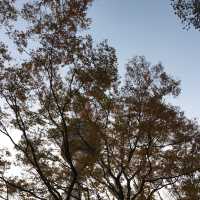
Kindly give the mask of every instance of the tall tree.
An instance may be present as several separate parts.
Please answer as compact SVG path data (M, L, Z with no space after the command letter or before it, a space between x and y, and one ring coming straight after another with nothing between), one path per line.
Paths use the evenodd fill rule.
M16 45L18 53L21 59L12 58L8 48L2 41L0 51L0 96L1 100L0 121L0 132L9 138L14 147L12 154L6 149L1 149L0 168L0 199L51 199L55 200L88 199L150 200L162 198L161 189L169 190L178 199L199 199L199 145L200 138L199 127L197 123L186 118L180 109L166 102L166 96L171 95L176 96L180 93L179 82L165 73L161 64L152 66L142 57L133 57L127 65L125 83L121 85L117 70L117 59L115 53L115 49L109 46L106 41L94 46L91 37L83 32L88 28L90 21L86 15L88 6L93 2L89 0L50 0L24 1L21 6L18 1L10 0L2 0L0 10L0 19L2 30L6 32ZM20 135L20 140L16 141L16 135ZM23 21L24 27L21 27Z

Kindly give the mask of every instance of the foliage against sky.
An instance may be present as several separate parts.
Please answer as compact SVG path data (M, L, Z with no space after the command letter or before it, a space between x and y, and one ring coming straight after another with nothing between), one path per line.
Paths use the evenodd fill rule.
M126 71L125 83L121 85L118 73L118 65L115 50L105 41L95 46L90 35L80 34L89 27L90 21L87 17L87 10L93 1L87 0L48 0L26 1L20 8L14 0L2 0L0 4L0 17L1 27L15 44L19 53L23 58L19 62L11 57L3 40L1 43L0 56L0 96L1 100L0 129L1 134L7 136L14 146L16 154L13 160L9 159L10 151L2 149L0 163L0 199L8 199L12 197L20 199L52 199L57 200L68 199L112 199L125 200L162 199L160 189L168 190L175 199L199 199L199 150L200 138L199 127L197 123L186 118L180 109L166 102L166 97L170 95L176 97L180 94L179 82L165 72L161 64L152 65L142 56L133 57L127 64ZM13 169L11 163L21 168L20 176L13 176L6 172ZM19 20L25 21L25 28L20 27L20 31L14 26ZM12 136L15 130L22 136L19 142ZM23 54L27 55L26 59Z

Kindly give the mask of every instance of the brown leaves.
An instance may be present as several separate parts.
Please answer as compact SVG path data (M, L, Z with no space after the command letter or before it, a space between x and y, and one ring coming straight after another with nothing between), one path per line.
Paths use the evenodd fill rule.
M186 118L181 110L167 103L166 96L171 95L176 96L180 93L179 82L165 72L161 63L153 66L142 56L133 57L128 63L125 84L120 84L117 69L117 59L114 48L110 47L106 40L95 47L90 36L78 36L81 30L85 30L89 25L89 20L86 15L88 6L91 4L92 0L46 0L30 1L16 12L14 6L14 1L2 0L0 4L5 10L5 19L2 15L3 11L0 7L0 22L4 24L16 18L16 14L27 23L23 30L10 30L9 34L19 49L28 55L25 60L17 60L16 65L10 60L5 44L0 44L0 63L2 68L1 73L0 97L4 105L1 118L8 126L13 125L14 130L6 129L6 125L1 124L0 131L9 138L14 145L17 152L13 162L23 170L17 180L12 177L3 177L10 165L7 152L0 160L0 177L3 183L3 191L6 192L6 184L10 185L7 192L19 194L21 199L69 199L78 187L81 194L93 199L134 199L154 199L154 194L168 184L174 187L183 197L188 196L190 188L195 184L194 191L198 196L199 164L200 136L198 124ZM17 128L21 135L19 142L15 142L10 131L15 132ZM10 62L9 68L4 62Z

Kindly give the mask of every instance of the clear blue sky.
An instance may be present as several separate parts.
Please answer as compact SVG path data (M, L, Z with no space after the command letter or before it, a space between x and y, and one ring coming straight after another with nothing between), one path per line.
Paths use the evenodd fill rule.
M119 60L120 73L123 74L124 70L124 65L133 55L144 55L153 65L160 61L164 66L166 71L181 81L182 94L173 103L180 106L185 112L188 117L193 118L195 117L200 118L200 47L200 32L193 29L188 30L190 31L183 30L183 26L174 14L169 0L95 0L91 9L90 7L89 15L92 19L91 32L95 41L100 41L104 39L108 39L109 43L116 48Z

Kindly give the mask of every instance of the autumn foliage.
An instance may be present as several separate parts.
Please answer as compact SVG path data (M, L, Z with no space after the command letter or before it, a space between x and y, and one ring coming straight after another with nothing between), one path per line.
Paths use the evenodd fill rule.
M165 72L162 64L151 65L143 56L137 56L130 59L126 66L126 74L124 79L120 80L117 69L118 65L114 48L108 45L107 40L95 45L91 37L83 32L89 27L90 21L87 17L87 10L92 2L91 0L50 0L24 1L23 5L16 4L20 1L8 0L1 0L0 5L0 18L1 28L10 38L16 46L17 59L12 58L9 47L2 40L0 48L0 96L1 100L0 121L0 133L10 139L14 149L0 149L0 199L36 199L69 200L73 199L104 200L110 199L117 200L145 200L162 199L163 192L167 192L175 199L199 200L200 190L199 185L200 155L200 135L198 123L188 119L179 108L167 102L167 96L178 96L180 92L179 82ZM23 21L24 26L17 26L17 22L21 25Z

